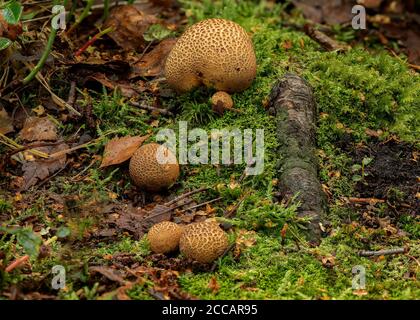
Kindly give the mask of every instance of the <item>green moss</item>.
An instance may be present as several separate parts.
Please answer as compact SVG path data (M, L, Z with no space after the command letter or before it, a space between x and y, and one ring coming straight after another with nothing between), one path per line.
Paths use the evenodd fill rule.
M239 237L240 229L257 230L254 245L242 248L238 259L229 254L222 258L215 273L181 273L180 284L185 291L204 299L412 299L420 295L418 282L419 270L413 257L420 255L418 219L411 216L402 216L398 226L410 234L405 237L388 237L381 229L373 230L354 224L342 224L356 219L356 212L342 205L342 197L353 195L352 159L336 145L346 138L355 143L366 139L365 128L384 130L383 138L395 133L402 140L413 142L419 139L420 83L419 76L409 70L403 58L392 57L381 49L369 52L361 48L355 48L345 53L325 52L303 33L286 25L291 21L299 25L305 22L300 15L287 16L282 5L264 1L193 1L181 0L191 23L207 18L220 17L236 21L248 31L254 43L258 65L257 76L250 89L232 95L235 105L242 113L227 112L221 117L211 113L209 99L214 90L202 88L181 96L161 100L164 106L178 107L180 111L175 120L158 117L160 127L154 128L150 114L132 106L116 92L108 93L84 101L85 108L92 102L94 116L98 119L95 130L103 139L87 151L93 154L100 154L106 142L115 135L144 135L164 127L177 129L177 121L188 120L190 128L198 126L208 132L212 129L265 129L265 143L264 174L247 177L239 184L245 165L215 167L211 165L183 166L178 192L202 186L211 187L210 193L200 196L200 201L222 196L223 200L214 207L221 213L244 196L236 217L231 220ZM275 81L287 72L294 72L306 78L313 87L320 115L317 130L317 141L320 179L331 191L329 219L332 223L332 235L324 239L319 248L308 248L302 240L301 221L295 217L296 202L287 207L273 203L272 194L277 175L276 166L279 158L275 124L264 108L264 103ZM34 261L31 272L45 274L56 264L65 264L69 277L66 290L60 292L59 297L65 299L79 299L77 293L81 288L86 298L98 298L97 285L90 280L87 265L92 263L107 265L106 255L122 252L132 253L140 264L149 252L146 240L137 241L125 236L108 243L101 243L75 252L69 249L65 239L58 239L52 246L52 253L47 259ZM57 177L49 191L64 195L77 195L79 204L109 202L109 192L122 196L126 187L117 183L123 178L124 170L112 168L100 171L98 162L83 173L90 178L75 184L64 177ZM55 227L74 222L74 242L97 222L93 219L64 219L48 221L43 217L45 201L41 199L31 208L13 213L10 223L18 223L35 213L46 226ZM410 246L410 254L371 259L359 257L358 250L373 250L402 245ZM368 295L354 296L352 286L352 268L358 265L365 266ZM9 262L16 254L24 254L13 235L0 238L0 250L7 253L5 262ZM151 299L148 289L152 284L148 282L134 286L127 294L134 299ZM32 277L16 270L11 274L1 275L0 283L3 287ZM353 38L355 32L336 29L338 39L347 41ZM221 288L214 293L208 286L214 276ZM6 201L0 200L0 210L12 210ZM287 222L289 228L283 241L280 232ZM73 127L64 128L65 133L75 132ZM396 202L402 196L395 191Z

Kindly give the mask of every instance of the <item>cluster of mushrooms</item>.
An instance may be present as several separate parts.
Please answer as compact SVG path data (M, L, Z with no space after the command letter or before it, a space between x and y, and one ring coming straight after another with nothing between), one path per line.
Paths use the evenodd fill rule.
M202 85L218 90L211 98L212 107L215 112L221 114L226 110L241 112L233 107L233 101L229 94L245 90L250 86L256 75L256 58L251 39L241 26L231 21L223 19L207 19L195 24L186 30L169 53L165 66L165 74L168 84L178 92L183 93ZM189 258L202 263L210 263L219 257L228 246L228 237L216 222L200 222L182 226L172 222L165 221L155 225L149 230L148 237L152 251L159 253L168 253L179 249L182 254ZM130 176L135 185L146 191L155 192L168 188L176 182L180 172L179 165L174 154L168 149L156 143L150 143L142 146L135 152L130 161L129 168ZM159 162L157 158L158 150L164 151L166 159L173 160L166 163Z

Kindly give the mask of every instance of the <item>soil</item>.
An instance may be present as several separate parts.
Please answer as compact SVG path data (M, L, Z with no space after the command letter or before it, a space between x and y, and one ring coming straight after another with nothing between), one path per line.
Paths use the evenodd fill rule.
M376 138L373 138L362 146L354 146L348 145L345 149L354 160L354 163L361 163L364 158L368 157L374 159L365 169L366 176L363 180L358 182L355 187L356 196L362 198L371 198L384 200L387 205L385 209L385 215L397 220L402 214L417 215L420 213L420 200L417 195L420 191L419 179L420 175L420 164L417 159L418 155L418 150L411 144L391 139L385 141L381 141ZM364 210L364 205L360 208Z

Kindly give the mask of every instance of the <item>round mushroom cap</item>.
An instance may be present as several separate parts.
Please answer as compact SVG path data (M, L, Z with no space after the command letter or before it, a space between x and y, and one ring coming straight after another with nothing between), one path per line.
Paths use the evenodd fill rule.
M213 111L218 112L216 113L223 114L226 108L227 109L232 109L233 105L233 101L231 97L228 93L222 91L218 91L213 95L211 99L212 107Z
M175 156L169 149L162 145L156 143L144 144L135 152L130 160L129 167L129 174L135 185L145 190L155 192L169 187L174 184L180 173L179 165Z
M180 239L180 250L185 256L201 263L210 263L219 257L225 251L229 244L227 235L219 226L216 222L207 222L203 222L193 223L185 227Z
M154 225L149 231L147 236L150 244L151 250L156 253L168 253L176 250L178 247L183 228L177 224L172 222L164 221Z
M165 74L169 85L179 92L186 92L201 84L221 91L236 92L242 91L249 87L256 75L256 58L252 42L245 30L235 22L223 19L207 19L192 25L179 39L168 56L165 66Z

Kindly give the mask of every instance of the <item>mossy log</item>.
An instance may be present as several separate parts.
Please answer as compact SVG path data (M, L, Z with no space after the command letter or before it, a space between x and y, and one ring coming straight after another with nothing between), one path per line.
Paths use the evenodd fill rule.
M299 216L311 218L308 226L307 239L314 244L319 244L321 233L320 222L326 211L326 199L317 175L317 160L315 154L316 136L316 105L311 87L305 80L294 74L287 74L275 84L270 95L268 109L269 113L274 116L277 127L277 138L279 143L278 158L279 179L278 192L280 198L288 200L295 196L300 205L298 212Z

